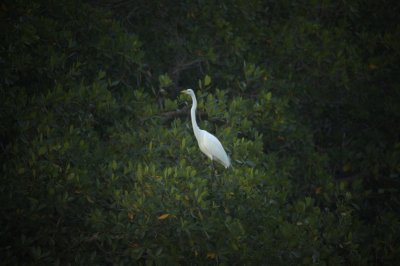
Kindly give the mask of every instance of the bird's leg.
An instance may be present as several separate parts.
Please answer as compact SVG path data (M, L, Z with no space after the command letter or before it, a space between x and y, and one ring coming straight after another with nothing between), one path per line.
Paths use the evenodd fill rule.
M215 180L215 169L214 162L215 161L211 160L211 175Z
M211 161L210 169L211 171L211 186L213 191L217 190L218 185L217 184L217 177L216 177L214 161L212 159Z
M211 166L212 172L212 176L215 183L216 184L217 184L221 181L219 177L218 176L217 170L215 166L214 160L212 160Z

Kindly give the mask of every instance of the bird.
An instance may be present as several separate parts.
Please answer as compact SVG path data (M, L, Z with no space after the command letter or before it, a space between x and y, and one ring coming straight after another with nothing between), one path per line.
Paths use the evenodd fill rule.
M209 158L213 161L216 161L223 165L225 168L229 168L231 166L231 162L220 141L213 135L205 130L200 129L197 124L196 117L197 100L194 91L191 89L187 89L180 92L184 94L190 95L192 99L191 116L191 120L194 134L197 140L200 150Z

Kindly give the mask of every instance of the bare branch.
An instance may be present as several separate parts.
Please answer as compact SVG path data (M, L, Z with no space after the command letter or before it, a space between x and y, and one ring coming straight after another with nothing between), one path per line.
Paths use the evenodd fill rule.
M171 111L159 114L163 117L167 120L173 119L179 117L183 117L188 116L191 106L189 104L181 109L179 109L175 111ZM197 109L196 115L202 119L203 119L207 117L207 114L198 110Z

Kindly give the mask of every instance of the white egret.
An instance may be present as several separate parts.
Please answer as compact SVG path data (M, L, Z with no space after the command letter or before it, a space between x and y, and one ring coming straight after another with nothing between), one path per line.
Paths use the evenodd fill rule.
M192 99L191 118L193 130L199 146L200 150L208 157L213 161L214 160L222 164L226 168L230 167L231 163L230 160L221 143L215 136L208 132L199 128L196 121L196 114L195 116L197 106L197 102L195 94L192 89L188 89L180 92L185 94L190 95Z

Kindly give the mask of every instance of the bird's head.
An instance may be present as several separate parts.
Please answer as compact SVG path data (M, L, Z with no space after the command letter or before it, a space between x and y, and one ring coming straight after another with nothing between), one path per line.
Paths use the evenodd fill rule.
M186 94L192 96L194 96L194 91L192 89L188 89L186 90L182 90L181 93Z

